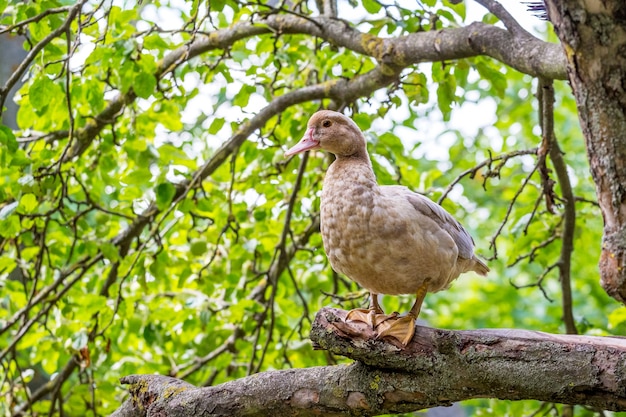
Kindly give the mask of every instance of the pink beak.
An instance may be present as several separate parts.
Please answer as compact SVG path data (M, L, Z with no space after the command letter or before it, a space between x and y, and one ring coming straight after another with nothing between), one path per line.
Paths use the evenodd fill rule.
M309 128L302 139L294 146L284 153L286 157L288 157L308 150L315 149L319 148L319 142L313 138L313 129Z

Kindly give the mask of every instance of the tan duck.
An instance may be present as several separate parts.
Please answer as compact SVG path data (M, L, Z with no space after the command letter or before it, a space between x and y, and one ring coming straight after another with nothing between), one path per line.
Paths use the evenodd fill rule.
M474 242L466 230L444 209L427 198L402 186L378 186L366 148L366 140L359 128L351 119L338 112L324 110L316 113L309 120L306 133L301 141L286 152L287 156L314 149L321 149L333 153L337 158L330 166L324 179L321 204L321 230L325 251L334 270L347 276L369 291L371 296L370 308L349 311L347 319L367 322L377 330L379 337L391 336L396 338L404 345L408 344L414 335L414 326L426 293L443 290L463 272L474 271L484 276L490 269L474 253ZM407 316L385 315L378 302L378 294L415 294L417 299Z

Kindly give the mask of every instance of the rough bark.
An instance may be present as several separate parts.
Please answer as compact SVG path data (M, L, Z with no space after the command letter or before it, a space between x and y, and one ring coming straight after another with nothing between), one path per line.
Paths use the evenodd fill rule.
M549 16L563 45L568 62L568 75L577 103L583 133L585 137L590 166L605 224L600 265L602 285L611 296L622 302L626 302L626 9L626 3L622 0L598 1L570 0L548 0Z
M137 416L264 416L268 415L327 416L373 415L414 411L478 397L514 400L527 399L585 405L598 408L618 411L626 409L626 339L552 334L519 330L489 330L455 331L418 327L413 340L405 349L392 342L376 339L376 335L362 322L345 322L346 311L324 307L317 315L310 334L315 346L357 360L354 364L266 372L207 388L197 388L177 379L154 375L134 375L123 378L122 383L129 384L130 398L112 415L116 417Z

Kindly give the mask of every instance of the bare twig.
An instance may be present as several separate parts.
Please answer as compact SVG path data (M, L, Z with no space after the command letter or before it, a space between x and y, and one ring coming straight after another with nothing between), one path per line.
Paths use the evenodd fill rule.
M232 351L234 349L235 343L243 335L243 331L240 327L236 327L226 341L218 347L203 357L194 359L191 364L183 365L179 368L187 368L182 372L177 372L176 377L184 379L205 366L209 362L213 360L222 354L228 351Z
M488 158L475 166L466 170L457 176L446 188L436 203L441 205L444 200L445 200L456 184L458 184L464 177L468 176L472 179L483 167L488 167L488 174L484 176L487 177L494 175L498 175L500 168L510 159L518 156L527 155L535 155L537 152L537 148L530 148L532 149L518 150ZM495 162L499 162L495 169L491 169L491 165Z
M520 186L511 200L508 206L505 216L496 232L492 237L490 241L490 246L493 250L493 256L487 259L490 260L497 259L497 249L496 242L508 220L517 199L521 194L524 189L538 168L538 164L535 164L533 169L526 177Z
M542 192L537 201L538 204L541 199L545 199L546 208L549 213L554 214L555 212L555 198L554 187L555 181L550 178L550 172L546 164L547 157L551 150L553 139L551 135L544 135L542 137L542 142L538 149L538 171L540 175L542 187Z
M31 394L30 400L19 405L13 412L12 417L17 417L21 416L36 402L42 399L57 389L57 385L61 382L66 381L70 376L79 366L78 360L73 356L66 364L61 371L57 373L55 379L50 380L41 386L41 387Z
M544 287L543 286L543 282L548 274L553 270L559 266L558 262L552 264L545 268L543 272L537 277L536 281L532 283L519 285L514 283L512 279L509 280L510 284L516 289L529 288L534 287L538 287L542 293L545 299L549 301L549 302L553 302L553 298L549 297Z
M5 349L0 352L0 360L6 357L9 352L13 349L26 334L31 327L42 317L47 314L50 310L58 301L75 283L79 281L90 268L102 259L102 255L89 259L85 259L82 264L63 277L56 280L53 285L49 286L45 291L47 294L64 282L65 279L75 271L81 270L69 281L50 299L45 299L45 305L31 318L21 325L18 332L12 336L12 340ZM34 301L22 309L11 319L10 324L5 325L2 329L2 332L7 331L13 323L13 321L18 319L30 311L33 305L39 305L44 299L39 294L34 299L41 301Z
M103 255L100 253L91 258L85 257L62 272L55 281L46 287L38 290L36 296L24 307L19 310L9 319L4 322L4 326L0 330L0 336L7 331L21 319L26 316L35 305L39 305L47 300L58 287L62 285L65 280L75 272L79 270L82 270L81 274L91 266L103 259ZM4 354L0 354L0 359L5 356ZM76 278L72 281L75 282Z
M525 254L520 255L506 267L511 267L515 265L521 261L525 259L529 259L529 262L533 262L536 255L539 250L543 249L548 246L556 240L561 237L559 234L555 233L547 239L536 245L532 247L531 251Z
M266 339L259 359L256 367L253 366L256 355L254 350L248 369L248 373L255 373L259 372L261 366L265 355L272 339L273 328L275 320L274 301L279 277L288 266L290 258L287 255L287 239L290 234L290 224L298 193L301 186L309 155L307 151L301 159L296 179L288 204L282 232L267 273L267 282L272 288L269 299L265 301L266 307L262 316L266 316L269 310L270 320L268 326ZM259 326L256 333L254 346L256 346L263 326Z
M595 200L590 200L583 197L577 196L575 196L574 199L576 202L580 202L590 204L596 207L599 207L599 203Z

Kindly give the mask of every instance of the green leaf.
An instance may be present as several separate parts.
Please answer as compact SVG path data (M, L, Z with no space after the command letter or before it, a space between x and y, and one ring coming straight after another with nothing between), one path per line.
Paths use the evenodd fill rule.
M27 193L22 196L20 200L20 207L22 207L26 213L31 213L39 204L39 203L35 195L31 193Z
M12 157L9 165L13 167L23 167L31 164L32 163L32 159L27 157L26 152L22 149L17 149L17 150L13 155Z
M153 33L143 38L143 47L147 49L151 49L162 50L168 48L168 44L159 33Z
M446 81L447 82L441 82L438 84L437 91L438 105L443 115L444 120L449 120L451 111L452 103L454 102L455 98L454 92L452 91L452 87L451 83Z
M151 345L157 342L158 338L157 331L156 333L155 327L153 324L149 324L144 327L143 336L144 340L146 341L148 345Z
M233 104L237 106L243 107L247 106L249 101L250 95L256 92L256 86L252 85L244 85L239 91L233 100Z
M15 136L10 128L4 125L0 124L0 145L4 146L8 149L10 153L16 152L18 148L18 143Z
M156 84L156 78L151 74L145 72L141 72L136 74L134 80L133 89L137 96L145 99L150 97L155 92Z
M626 307L619 307L614 310L608 315L608 321L610 326L615 327L616 327L625 322L626 322Z
M223 9L225 5L225 0L212 0L209 6L211 11L214 12L221 12Z
M182 129L183 125L180 119L180 110L172 103L167 101L163 101L158 103L158 121L166 128L170 130L175 131Z
M12 237L20 233L21 229L20 220L18 216L10 216L4 220L0 220L0 236L8 237ZM2 216L2 212L0 209L0 219Z
M158 209L162 211L166 209L171 203L176 193L176 189L174 185L168 182L165 182L157 185L155 192L156 192L156 201Z
M152 173L146 168L141 168L131 172L127 175L121 178L121 182L122 182L128 185L146 184L150 182L152 178Z
M363 0L362 4L368 13L374 14L381 10L382 5L377 1L375 0Z
M200 256L206 253L207 251L207 242L202 240L197 240L191 243L190 250L191 254L195 256Z
M215 118L209 127L208 131L210 134L214 134L218 133L223 126L225 122L225 118Z
M100 249L105 257L106 258L112 262L116 262L120 260L119 248L115 245L111 243L107 242L101 244Z
M475 65L476 70L477 70L482 78L490 82L496 94L500 97L504 96L507 84L506 76L498 70L492 66L490 62L478 61Z
M408 99L412 101L414 104L418 104L427 103L429 98L429 94L426 76L422 73L414 72L407 76L403 83L403 88Z
M28 92L29 101L34 109L41 110L49 105L52 97L54 96L56 88L54 83L45 75L40 75L31 85Z
M5 257L0 257L0 273L4 273L12 271L15 266L16 266L16 262L14 258L3 256ZM2 302L0 302L1 306Z

